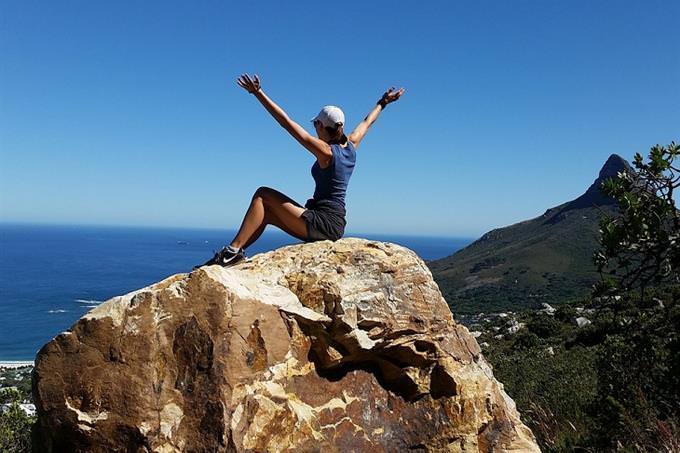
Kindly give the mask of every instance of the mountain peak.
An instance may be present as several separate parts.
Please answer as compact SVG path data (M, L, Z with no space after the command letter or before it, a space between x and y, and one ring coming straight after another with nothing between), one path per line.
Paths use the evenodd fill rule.
M624 171L632 171L630 164L618 154L611 154L600 170L598 176L584 194L568 203L560 212L560 215L567 211L574 209L584 208L596 206L611 205L615 204L615 200L604 195L600 190L601 185L606 179L616 177L619 172ZM548 222L554 222L558 220L559 216L557 216Z
M601 182L610 177L615 177L621 171L627 171L631 169L630 165L627 161L617 154L611 154L603 166L600 171L597 179L595 183Z

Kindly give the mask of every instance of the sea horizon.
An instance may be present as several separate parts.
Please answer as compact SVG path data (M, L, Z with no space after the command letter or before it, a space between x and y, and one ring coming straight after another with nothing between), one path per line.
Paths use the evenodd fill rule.
M63 224L23 222L0 222L0 317L5 325L0 331L0 362L19 361L32 361L40 348L59 333L66 330L91 309L111 298L147 286L173 274L190 272L193 266L210 258L215 250L226 244L237 231L229 228L207 228ZM376 234L347 231L344 237L360 237L372 240L392 242L410 248L426 261L445 257L472 242L475 238L399 234ZM303 243L275 227L268 227L262 235L246 252L249 257L284 246Z
M63 222L21 221L6 221L0 220L0 227L6 226L49 227L67 227L90 228L133 229L162 230L190 230L223 231L236 232L237 228L207 226L188 226L123 224ZM427 233L423 234L396 232L376 232L356 230L346 230L343 237L383 236L388 237L413 237L443 239L462 239L474 241L483 235L481 234L472 235L460 234L449 234ZM267 231L279 231L283 234L287 234L275 226L268 226Z

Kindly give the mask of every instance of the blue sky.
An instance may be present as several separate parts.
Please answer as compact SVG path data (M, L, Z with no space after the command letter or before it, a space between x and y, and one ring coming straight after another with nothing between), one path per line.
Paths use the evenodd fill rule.
M677 35L680 1L634 1L326 2L176 2L0 1L0 221L238 228L255 189L270 186L304 203L315 187L309 170L315 159L279 126L254 97L235 84L239 73L259 74L265 92L312 134L310 119L326 103L342 107L350 130L365 116L388 86L406 87L403 97L384 111L358 149L356 166L347 194L347 232L476 236L490 229L530 218L585 191L610 153L618 153L627 159L657 143L667 143L680 137L680 41Z

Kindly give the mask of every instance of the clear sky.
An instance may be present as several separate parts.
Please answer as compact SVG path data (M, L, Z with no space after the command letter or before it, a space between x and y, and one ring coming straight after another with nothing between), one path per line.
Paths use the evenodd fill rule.
M635 152L680 138L680 3L676 1L343 1L238 2L220 1L0 1L0 221L238 228L254 191L260 186L274 187L303 204L315 189L310 170L315 158L282 129L256 99L235 83L241 73L259 74L265 92L295 120L314 134L309 120L327 103L342 107L350 130L365 116L388 86L406 87L403 97L384 111L361 144L347 195L347 232L476 236L490 229L530 218L585 191L611 152L630 159Z

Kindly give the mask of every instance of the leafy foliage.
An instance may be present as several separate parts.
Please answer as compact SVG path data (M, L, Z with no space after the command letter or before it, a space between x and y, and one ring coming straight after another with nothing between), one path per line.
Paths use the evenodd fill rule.
M633 160L635 171L619 172L617 176L603 181L602 191L617 200L621 210L617 217L604 217L600 223L600 248L592 258L603 279L595 288L594 294L615 296L605 299L614 302L609 304L610 320L598 359L598 396L596 404L603 409L598 416L599 425L608 427L608 434L601 433L596 442L602 449L629 445L635 450L680 450L680 319L680 289L664 290L661 285L680 282L680 217L673 196L680 183L680 170L675 162L680 152L680 146L673 142L667 146L657 145L651 148L646 163L638 152ZM655 305L665 307L663 316L659 316L653 309ZM664 297L652 297L664 291Z
M32 383L31 375L33 367L31 366L24 366L26 367L12 368L0 368L0 389L3 387L14 387L19 391L21 401L32 401L32 391L31 387Z
M610 308L602 308L600 328L607 332L602 338L597 359L598 381L598 395L594 404L598 409L597 424L607 429L600 431L593 442L601 448L614 448L619 445L634 446L634 451L664 451L680 449L680 336L680 288L656 288L650 292L655 304L645 304L639 295L627 294Z
M616 290L627 291L639 288L644 299L644 289L650 285L679 281L680 251L680 217L673 198L674 190L680 186L680 170L675 162L680 152L680 146L673 142L667 146L655 146L650 149L647 163L638 152L633 159L635 171L619 172L616 177L606 179L601 186L603 193L615 199L620 207L620 214L615 217L607 215L600 220L600 248L593 256L594 263L602 276L602 282L597 285L597 294L613 294Z
M478 340L489 345L484 350L484 356L492 364L495 376L514 400L523 419L534 433L543 451L680 451L680 286L649 289L652 303L642 303L637 292L627 297L598 297L572 301L559 307L553 316L531 310L517 312L517 320L526 325L515 335L496 339L493 326L487 325ZM593 323L579 328L573 320L584 313Z
M15 388L5 388L0 391L0 404L9 404L0 411L0 452L31 452L31 428L36 418L26 415L19 405L22 399L21 392Z
M496 333L492 327L478 339L490 345L484 349L484 356L492 364L495 377L504 384L506 390L515 402L524 422L532 429L542 451L573 451L588 446L593 432L594 418L589 409L597 397L597 347L588 347L576 344L567 345L569 339L575 335L578 329L573 323L573 318L557 317L530 310L517 313L518 320L525 323L525 327L512 336L506 335L500 339L493 337ZM568 305L573 312L575 306Z

